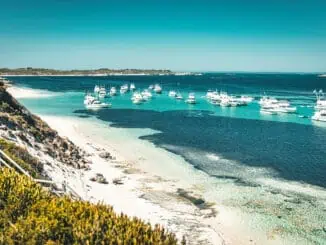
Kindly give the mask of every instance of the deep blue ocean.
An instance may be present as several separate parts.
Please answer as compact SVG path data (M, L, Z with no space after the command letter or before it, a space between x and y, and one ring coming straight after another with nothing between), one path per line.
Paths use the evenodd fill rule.
M244 74L208 73L201 76L121 76L99 77L12 77L11 79L18 86L28 87L62 93L62 95L53 97L34 99L21 99L23 103L34 112L42 114L71 115L83 117L92 116L111 123L113 127L136 128L149 128L160 131L160 133L144 136L142 138L182 156L186 159L195 167L217 178L237 178L239 183L245 184L246 180L233 173L233 169L226 166L230 160L245 166L266 168L271 170L271 177L311 184L326 188L326 123L313 123L310 118L313 113L313 106L316 100L312 92L316 88L326 90L326 78L321 78L314 74ZM92 91L95 84L110 86L118 86L131 82L135 83L136 87L143 89L154 83L160 83L164 91L162 95L155 96L151 101L141 105L135 105L131 103L129 94L107 99L112 104L112 108L98 111L88 111L83 106L83 95L85 91ZM203 97L208 89L221 90L237 95L245 94L253 96L257 100L264 94L288 100L298 108L298 113L289 115L262 115L259 111L259 106L256 101L246 107L236 108L222 108L210 105ZM195 92L199 103L192 106L170 98L166 95L170 89L178 90L186 96L188 92ZM205 153L220 156L221 164L206 157Z

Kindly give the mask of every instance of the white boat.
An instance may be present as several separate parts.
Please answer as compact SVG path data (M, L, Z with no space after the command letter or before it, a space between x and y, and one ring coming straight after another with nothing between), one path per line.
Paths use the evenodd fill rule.
M185 102L189 104L196 104L196 100L195 95L194 93L189 93L187 100Z
M212 100L214 96L214 92L212 90L208 90L205 97L209 100Z
M87 109L100 109L107 108L111 107L111 104L105 103L100 101L96 99L92 100L89 100L85 105Z
M169 92L169 97L174 97L175 98L177 94L176 91L172 90L170 91Z
M319 110L321 111L316 111L312 117L313 120L319 121L326 122L326 110Z
M141 104L143 101L144 100L142 95L140 94L142 93L136 92L132 95L131 99L134 104Z
M315 109L320 110L326 109L326 99L324 98L319 98L316 103Z
M117 95L117 91L115 87L111 87L110 92L109 91L110 96L114 96Z
M126 84L122 85L120 88L120 93L122 94L126 94L124 93L128 92L128 85Z
M222 98L220 101L219 105L223 107L228 107L232 106L232 105L229 99L227 98Z
M145 89L142 93L141 91L141 95L144 101L145 99L146 101L152 98L152 93L147 89Z
M240 100L241 102L250 103L254 100L254 98L249 96L243 95L240 97Z
M260 99L259 104L262 105L274 103L276 103L279 101L273 97L264 96Z
M261 113L265 114L274 115L278 113L272 110L262 108L260 111Z
M258 102L263 110L267 110L271 112L278 113L295 113L297 109L296 107L291 107L290 103L286 100L278 100L274 98L265 96Z
M159 84L155 84L154 89L155 92L159 94L162 93L162 88Z
M183 97L181 93L177 93L175 97L177 100L182 100L183 98Z
M95 85L94 89L94 93L99 93L100 89L100 86L96 85Z
M86 105L90 102L96 99L92 94L88 93L87 93L84 98L84 105Z
M103 86L101 86L98 93L99 98L105 98L107 94L106 91L105 87Z
M130 90L133 91L136 89L135 85L136 84L132 83L130 85Z
M155 89L154 88L154 85L149 85L148 89L151 90Z

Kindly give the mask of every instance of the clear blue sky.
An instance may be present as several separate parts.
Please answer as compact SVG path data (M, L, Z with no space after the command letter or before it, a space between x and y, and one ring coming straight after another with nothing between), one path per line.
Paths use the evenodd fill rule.
M0 67L24 67L28 66L65 69L78 68L165 68L174 70L233 71L271 71L326 72L326 0L200 0L147 0L117 0L113 1L101 0L2 0L0 18Z

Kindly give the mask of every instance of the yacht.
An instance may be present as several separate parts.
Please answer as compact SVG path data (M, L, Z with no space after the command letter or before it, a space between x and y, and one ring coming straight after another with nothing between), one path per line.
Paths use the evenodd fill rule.
M278 113L272 110L261 108L260 111L261 113L265 114L274 115Z
M228 107L232 106L231 101L230 102L229 98L222 98L220 101L219 105L223 107Z
M243 95L240 97L240 100L241 102L250 103L254 100L254 98L249 96Z
M128 85L126 84L122 85L120 88L120 93L122 94L126 94L124 93L128 92Z
M115 87L111 87L110 92L109 91L110 96L114 96L117 95L117 91Z
M130 86L130 91L134 91L136 88L134 83L131 83Z
M155 92L159 94L162 93L162 89L160 85L159 84L155 84L154 89Z
M94 93L99 93L100 89L100 86L99 85L95 85L94 89Z
M172 90L169 92L169 97L174 97L175 98L177 94L176 91Z
M281 100L279 101L273 98L274 99L266 100L262 103L261 104L261 109L263 110L272 112L277 113L295 113L297 109L296 107L291 107L289 102L286 100Z
M183 98L183 97L181 93L177 93L175 97L177 100L182 100Z
M87 109L98 109L107 108L111 107L111 104L105 103L102 102L97 99L96 100L93 96L93 98L89 96L87 99L85 97L84 104Z
M205 97L209 100L212 100L214 96L214 92L212 90L208 90Z
M141 91L141 95L144 100L148 100L152 98L152 93L147 89L145 89L142 93Z
M107 94L106 91L105 87L103 86L101 86L98 93L99 98L105 98Z
M277 103L279 101L273 97L264 96L260 99L259 104L263 106L266 105L273 103Z
M134 104L140 104L143 102L143 98L141 94L142 93L136 92L132 95L131 99Z
M321 111L316 111L312 117L313 120L319 121L326 122L326 110L319 110Z
M149 85L148 89L151 90L155 89L154 88L154 85Z
M92 94L88 93L87 93L84 98L84 105L85 105L92 101L96 99Z
M194 93L189 93L188 98L186 101L186 103L191 104L196 104L196 100L195 95Z
M87 109L98 109L107 108L111 107L111 104L107 103L101 102L99 100L95 100L91 102L89 102L89 103L85 105Z
M322 109L326 109L326 99L321 99L317 100L316 104L315 109L319 110Z

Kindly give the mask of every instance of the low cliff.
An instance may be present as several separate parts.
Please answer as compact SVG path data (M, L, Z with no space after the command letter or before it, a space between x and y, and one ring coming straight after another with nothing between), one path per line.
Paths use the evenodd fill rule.
M87 163L84 156L85 154L82 150L73 144L69 139L60 137L56 131L52 129L38 117L31 113L6 91L6 86L2 82L0 85L0 137L21 146L25 146L38 152L41 152L48 155L54 159L76 168L82 168L86 167ZM0 148L5 148L1 144Z

